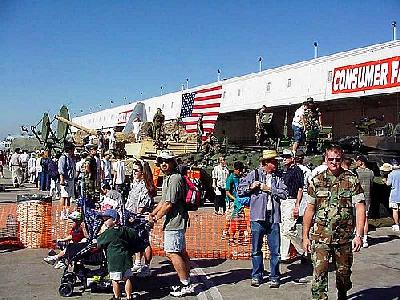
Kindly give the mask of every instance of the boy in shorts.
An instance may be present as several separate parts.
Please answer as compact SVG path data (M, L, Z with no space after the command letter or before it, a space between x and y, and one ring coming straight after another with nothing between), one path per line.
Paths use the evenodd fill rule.
M133 265L132 254L133 256L133 251L129 249L129 245L128 240L135 240L135 235L132 229L119 226L119 215L117 211L113 209L108 209L101 215L104 221L103 227L101 228L100 233L97 239L97 244L99 248L105 248L107 253L107 261L109 274L112 281L114 295L112 299L121 299L121 291L119 285L119 281L125 281L125 285L126 299L132 299L132 284L130 278L132 275L131 269Z

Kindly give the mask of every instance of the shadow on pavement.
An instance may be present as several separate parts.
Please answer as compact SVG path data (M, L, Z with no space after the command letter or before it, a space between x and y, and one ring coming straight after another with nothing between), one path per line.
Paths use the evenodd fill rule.
M369 238L368 242L370 246L379 244L384 243L386 243L396 239L400 239L400 237L397 235L387 235L389 236L373 237L375 238L369 237Z
M372 288L360 291L348 296L348 298L354 300L358 299L367 300L373 300L377 299L384 300L391 300L400 299L400 286L391 286L393 287L381 288Z

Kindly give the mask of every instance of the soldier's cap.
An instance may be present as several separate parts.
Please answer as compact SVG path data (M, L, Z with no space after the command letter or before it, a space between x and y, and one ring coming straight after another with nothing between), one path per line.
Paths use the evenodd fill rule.
M278 158L279 156L278 152L275 150L263 150L262 157L261 159L264 160Z
M315 100L311 97L308 97L307 100L308 103L313 103L314 101Z
M289 149L284 149L282 152L281 156L282 158L293 157L293 154L291 150Z
M296 155L294 156L299 157L304 157L305 155L304 151L300 149L299 149L297 150L296 151Z
M86 144L85 146L86 150L90 151L91 150L97 150L97 145L93 144Z
M382 170L380 171L389 172L393 170L393 166L389 163L385 163L378 169Z
M366 163L369 161L367 159L364 155L360 155L356 157L356 161L360 161L364 163Z

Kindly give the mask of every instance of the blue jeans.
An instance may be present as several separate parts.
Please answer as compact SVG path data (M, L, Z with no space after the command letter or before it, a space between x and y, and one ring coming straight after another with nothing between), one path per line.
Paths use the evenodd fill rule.
M279 262L280 258L279 256L280 242L280 230L279 223L272 223L265 221L251 221L252 241L252 278L257 280L262 281L264 273L263 256L262 250L263 240L264 236L267 235L268 242L270 253L270 271L269 280L280 280Z

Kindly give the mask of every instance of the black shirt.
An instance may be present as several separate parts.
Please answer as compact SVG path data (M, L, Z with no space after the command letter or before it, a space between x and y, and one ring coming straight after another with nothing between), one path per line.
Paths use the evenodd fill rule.
M282 177L288 189L288 198L297 198L298 190L304 186L304 177L303 173L299 167L295 165L291 165L286 171L285 168L282 172Z

